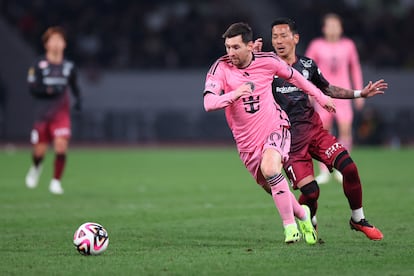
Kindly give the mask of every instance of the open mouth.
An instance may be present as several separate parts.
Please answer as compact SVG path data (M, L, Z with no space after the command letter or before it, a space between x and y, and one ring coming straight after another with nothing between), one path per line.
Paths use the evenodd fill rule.
M286 48L283 46L278 46L277 48L276 46L276 51L279 52L284 52Z

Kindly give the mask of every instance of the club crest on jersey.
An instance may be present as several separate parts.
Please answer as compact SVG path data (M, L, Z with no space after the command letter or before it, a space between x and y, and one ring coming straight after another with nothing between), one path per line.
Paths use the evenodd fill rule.
M49 67L48 66L48 62L45 60L41 60L39 63L39 68L42 69Z
M300 59L300 61L303 66L303 67L308 68L310 68L312 65L312 60L308 60Z

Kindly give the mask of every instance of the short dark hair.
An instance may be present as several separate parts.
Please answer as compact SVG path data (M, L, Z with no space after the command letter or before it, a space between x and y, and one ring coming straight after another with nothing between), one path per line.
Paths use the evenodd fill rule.
M51 27L50 27L44 32L42 36L42 40L43 44L46 44L50 37L54 34L58 34L62 36L65 41L66 41L66 33L62 26L53 26Z
M343 24L341 16L335 13L329 13L325 14L322 18L322 26L324 26L327 19L337 19L341 25Z
M273 22L271 26L272 29L274 26L286 24L288 25L290 29L293 34L299 34L298 29L295 21L289 18L281 17L283 18L278 18L275 20Z
M239 35L241 35L243 43L247 43L253 40L253 32L250 26L246 23L242 22L231 24L222 36L223 39L235 37Z

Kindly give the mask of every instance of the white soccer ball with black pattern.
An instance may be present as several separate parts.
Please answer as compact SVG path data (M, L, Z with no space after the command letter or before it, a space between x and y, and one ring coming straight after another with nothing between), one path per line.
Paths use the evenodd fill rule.
M97 223L93 222L87 222L78 227L74 235L73 242L75 246L79 253L83 255L98 255L102 253L107 249L109 242L108 232L106 230L103 226Z

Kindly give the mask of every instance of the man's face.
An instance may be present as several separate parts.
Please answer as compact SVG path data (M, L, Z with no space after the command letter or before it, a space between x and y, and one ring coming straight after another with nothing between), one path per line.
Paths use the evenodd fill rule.
M336 18L327 18L324 23L324 25L322 31L326 38L330 40L335 40L339 38L342 34L343 31L342 28L341 22Z
M66 43L64 38L59 33L55 33L51 35L45 44L45 47L46 51L57 52L63 52L66 46Z
M293 34L290 29L288 24L279 24L281 25L276 25L272 27L272 45L277 55L283 58L287 58L292 55L295 55L295 47L299 40L299 34Z
M253 47L253 42L251 41L246 44L242 41L242 37L243 36L239 35L234 37L225 39L225 45L226 51L229 56L232 63L234 65L239 68L243 68L249 65L249 64L251 60Z

